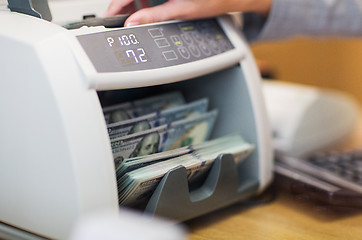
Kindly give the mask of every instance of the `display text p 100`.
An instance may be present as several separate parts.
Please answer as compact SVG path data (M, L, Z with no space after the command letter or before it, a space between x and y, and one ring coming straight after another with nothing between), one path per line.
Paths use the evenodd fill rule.
M115 36L107 37L106 39L108 43L109 47L113 48L114 47L120 47L125 46L125 47L133 45L137 45L140 43L137 38L135 34L131 33L129 34L124 34L119 36Z
M148 56L145 51L145 49L141 47L135 47L140 45L140 43L137 38L135 34L131 33L129 34L124 34L119 36L115 36L107 37L106 40L110 48L113 48L117 58L122 66L127 66L132 65L149 62L150 60Z

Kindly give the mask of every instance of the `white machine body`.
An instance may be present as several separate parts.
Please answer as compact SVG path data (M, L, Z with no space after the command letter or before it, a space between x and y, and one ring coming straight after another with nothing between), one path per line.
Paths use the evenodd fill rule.
M102 17L111 1L112 0L48 0L49 7L51 11L52 17L52 23L60 25L65 25L69 23L82 21L83 17L92 16L98 17Z
M276 152L290 156L299 157L306 156L316 151L335 146L347 138L351 133L356 128L360 114L360 108L356 100L344 92L335 90L319 88L301 84L291 83L280 81L265 81L263 84L263 91L266 102L267 110L273 134L273 142Z
M0 129L0 221L52 238L63 239L68 237L73 225L78 219L86 214L106 209L118 211L118 197L114 165L111 148L97 90L136 89L151 86L163 88L178 82L192 82L194 78L232 67L243 70L244 79L232 80L232 83L245 80L246 88L239 90L250 94L253 124L256 128L255 136L250 140L246 134L245 139L257 143L256 154L257 170L254 174L258 176L259 182L257 193L261 191L270 183L272 176L272 148L269 134L270 132L260 85L260 77L252 56L245 42L228 18L221 17L216 19L234 47L232 50L200 60L161 68L119 72L99 72L77 38L82 35L112 31L103 27L86 28L70 31L50 22L22 14L3 11L0 15L0 62L1 68L0 109L2 113ZM229 79L218 79L218 84L228 90L239 91L238 87L228 85ZM228 121L236 121L230 112L220 124L229 127ZM203 89L199 86L189 89L190 96L199 94ZM220 86L220 96L216 96L221 103L227 95ZM232 130L216 130L215 138ZM150 26L162 26L170 23L161 23ZM241 127L249 122L237 122ZM237 110L225 109L238 115Z

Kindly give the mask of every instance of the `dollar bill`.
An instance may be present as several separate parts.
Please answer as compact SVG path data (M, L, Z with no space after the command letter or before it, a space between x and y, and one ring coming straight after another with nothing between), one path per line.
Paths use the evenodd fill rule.
M218 149L222 147L230 142L236 142L240 141L241 136L237 134L228 135L223 137L200 143L179 148L149 155L125 159L123 162L117 165L116 170L117 179L124 175L126 173L142 167L146 166L163 161L183 155L199 150L204 149Z
M121 205L132 206L148 200L162 178L169 170L181 165L185 167L187 171L187 178L190 185L194 184L201 179L206 176L214 160L222 153L231 153L238 164L246 158L254 150L254 145L247 143L242 139L222 144L219 147L211 146L207 148L196 150L190 153L174 158L147 166L127 173L118 179L119 200Z
M217 109L198 116L173 122L170 124L161 126L144 131L129 135L117 138L111 140L111 144L113 156L116 162L122 162L124 159L152 154L182 147L203 142L209 138L214 125L217 114Z
M103 108L103 112L106 123L111 123L120 121L132 118L141 116L147 114L178 106L185 104L185 100L181 93L181 92L176 91L168 93L141 99L124 103L114 105Z
M207 111L208 103L208 99L204 98L187 104L172 108L167 109L162 111L155 112L135 118L125 120L113 123L107 125L108 132L111 139L124 136L156 127L166 124L169 124L175 121L186 118L191 117L199 116Z
M128 181L131 184L132 188L126 188L125 195L120 194L120 203L124 205L132 205L147 201L150 196L157 186L157 185L164 175L168 170L180 165L184 165L187 169L187 176L191 185L193 185L195 181L201 178L206 176L211 166L212 161L198 161L199 159L207 159L208 156L201 156L195 153L191 153L193 155L181 158L180 157L180 161L163 167L159 166L156 168L148 169L147 171L153 171L154 175L147 177L142 174L131 176L134 180ZM208 158L214 160L218 154L214 154L214 156ZM161 170L157 172L158 168ZM120 193L123 191L121 189ZM156 166L150 165L156 167ZM163 170L163 172L160 171Z
M117 179L118 179L126 173L142 167L150 165L158 162L167 160L168 159L176 157L192 152L193 150L192 146L187 146L176 149L170 150L163 152L156 153L149 155L125 159L121 162L118 164L116 164L116 173Z

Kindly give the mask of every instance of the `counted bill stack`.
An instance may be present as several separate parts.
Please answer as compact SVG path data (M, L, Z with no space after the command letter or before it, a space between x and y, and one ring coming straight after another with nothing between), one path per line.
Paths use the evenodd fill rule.
M154 96L130 102L123 103L103 108L104 115L106 119L116 170L119 198L120 205L135 206L146 203L163 176L170 170L181 165L187 169L189 185L199 186L207 174L214 160L222 153L229 153L233 155L237 165L253 151L254 146L243 139L240 135L234 134L211 140L209 139L218 115L218 109L208 110L208 99L206 98L187 103L180 92L171 92L171 93Z

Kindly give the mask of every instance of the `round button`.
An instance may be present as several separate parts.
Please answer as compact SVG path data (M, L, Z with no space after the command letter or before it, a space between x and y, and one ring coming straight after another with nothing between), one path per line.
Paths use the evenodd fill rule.
M193 43L193 39L192 38L190 35L191 34L185 33L181 35L181 37L184 41L185 43L189 45Z
M195 42L199 42L203 41L203 40L202 36L199 32L196 31L192 32L192 34L193 38L197 41Z
M191 53L194 57L200 57L201 55L200 49L195 45L191 45L190 44L189 49Z
M180 47L182 48L178 48L178 50L180 54L183 58L188 59L190 58L190 54L189 50L185 47Z
M178 35L174 35L170 37L170 38L174 45L179 47L183 45L183 43L181 39Z
M207 45L203 42L202 41L199 45L199 47L203 53L207 56L211 55L211 51Z

